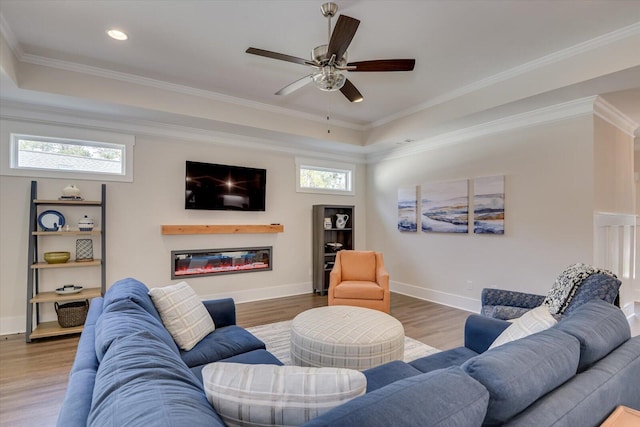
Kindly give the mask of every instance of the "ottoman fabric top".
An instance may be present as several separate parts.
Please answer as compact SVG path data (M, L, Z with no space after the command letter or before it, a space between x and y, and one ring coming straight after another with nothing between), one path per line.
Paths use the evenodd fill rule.
M402 359L404 354L404 329L401 322L389 315L379 311L360 307L344 306L337 305L317 308L306 311L295 317L292 322L291 351L292 361L302 366L330 366L357 369L367 369L392 360Z

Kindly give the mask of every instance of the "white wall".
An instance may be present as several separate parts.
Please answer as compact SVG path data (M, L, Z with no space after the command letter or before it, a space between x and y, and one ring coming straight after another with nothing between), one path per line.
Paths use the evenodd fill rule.
M295 167L293 155L216 144L144 137L136 137L134 183L107 183L107 286L123 277L135 277L151 287L170 284L170 250L259 246L273 246L273 271L187 279L202 298L233 296L238 302L311 292L311 213L313 204L356 204L356 224L363 224L367 221L364 207L365 165L358 165L356 173L356 196L338 196L297 193L295 189ZM24 331L26 304L29 192L31 178L0 176L0 335ZM192 160L263 168L267 168L267 208L265 212L191 211L184 210L184 174L185 160ZM284 225L284 234L199 235L177 236L161 235L162 224L264 224L279 223ZM62 179L39 179L38 198L57 198L69 181ZM70 281L72 277L87 280L85 269L45 271L51 281L50 290ZM86 199L98 199L100 182L74 180ZM366 248L365 226L356 226L356 248ZM62 238L54 244L66 250L74 248L75 238ZM45 303L45 320L55 319L55 312ZM68 216L75 224L77 211L69 211Z
M477 311L482 287L496 287L545 294L562 269L575 262L591 263L592 259L593 229L593 116L582 117L478 138L455 145L425 152L410 157L381 162L368 168L367 207L368 246L384 253L394 290L416 296ZM423 183L479 177L505 174L505 235L461 235L441 233L402 233L396 230L396 203L398 187Z
M594 210L602 212L609 212L631 214L635 213L634 160L634 138L596 115L594 119L594 187L595 203Z

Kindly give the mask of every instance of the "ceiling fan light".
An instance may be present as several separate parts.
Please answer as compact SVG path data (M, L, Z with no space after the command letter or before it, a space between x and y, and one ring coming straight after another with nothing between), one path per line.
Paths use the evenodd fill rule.
M320 90L327 91L336 91L341 89L345 85L346 78L343 74L336 70L331 67L324 67L321 71L313 75L312 79L314 83Z

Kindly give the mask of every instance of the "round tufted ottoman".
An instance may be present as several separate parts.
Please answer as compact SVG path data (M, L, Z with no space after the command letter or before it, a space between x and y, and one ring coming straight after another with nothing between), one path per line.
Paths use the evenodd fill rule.
M336 367L363 370L397 359L402 360L404 355L404 329L401 322L389 315L379 311L365 308L339 305L316 308L305 311L294 318L292 322L291 339L291 360L294 365L320 367Z

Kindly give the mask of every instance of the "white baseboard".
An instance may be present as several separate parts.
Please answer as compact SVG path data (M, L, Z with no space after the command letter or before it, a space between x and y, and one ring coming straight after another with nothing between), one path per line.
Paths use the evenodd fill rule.
M233 298L236 303L240 303L257 301L311 293L312 289L312 285L310 281L305 283L291 284L258 289L252 289L239 291L209 294L202 296L202 300L225 298Z
M4 317L0 318L0 335L8 335L12 334L25 333L25 318L20 316L15 316L13 317Z
M390 281L390 291L395 292L416 298L456 308L475 313L479 313L481 308L481 301L479 300L458 295L430 289L420 287L395 281Z

